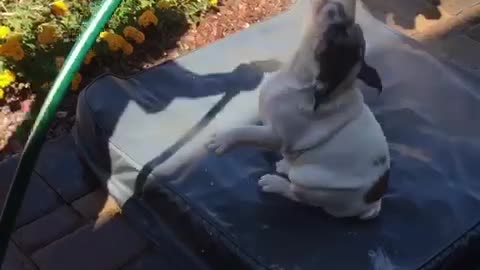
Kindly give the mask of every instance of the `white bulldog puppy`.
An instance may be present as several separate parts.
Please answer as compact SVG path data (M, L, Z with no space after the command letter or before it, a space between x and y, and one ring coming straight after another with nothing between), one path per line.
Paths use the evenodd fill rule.
M354 1L344 0L311 0L312 6L300 46L289 62L262 84L260 89L259 112L263 125L250 125L237 127L214 135L207 147L221 155L233 147L244 145L255 145L281 152L283 159L277 163L277 173L262 176L258 183L264 192L275 193L297 202L320 207L333 217L357 217L364 220L375 218L380 213L383 196L388 187L390 160L388 145L382 129L370 109L364 102L363 96L355 83L358 78L381 91L383 86L376 70L366 64L364 57L365 51L365 42L363 33L359 25L354 23Z

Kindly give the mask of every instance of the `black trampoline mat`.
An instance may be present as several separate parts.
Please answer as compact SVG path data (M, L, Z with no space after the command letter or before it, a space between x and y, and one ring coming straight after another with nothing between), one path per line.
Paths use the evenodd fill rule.
M361 85L367 102L382 126L389 142L393 163L390 189L384 201L381 216L373 221L361 222L350 219L333 219L319 209L296 204L278 196L261 193L257 185L259 177L274 170L274 162L280 158L276 154L252 148L241 148L221 157L207 153L203 146L208 135L216 130L254 121L258 86L268 73L271 62L255 62L271 59L284 60L287 53L295 48L305 2L299 2L292 11L180 59L126 79L105 75L86 89L81 96L75 133L80 152L120 203L137 200L175 233L178 241L218 269L270 269L274 270L361 269L417 269L438 264L456 254L457 248L446 249L480 220L480 169L477 164L480 159L480 127L477 123L480 112L480 79L473 74L433 57L412 41L389 30L359 6L357 19L363 27L367 40L367 61L380 72L385 90L378 97L374 90ZM149 235L161 235L161 227L149 226Z

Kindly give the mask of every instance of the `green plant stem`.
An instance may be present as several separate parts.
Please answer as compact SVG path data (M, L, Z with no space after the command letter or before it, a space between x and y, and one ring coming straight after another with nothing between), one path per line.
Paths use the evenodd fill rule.
M86 29L79 38L69 54L62 69L58 75L40 111L37 119L33 127L22 154L17 168L15 177L12 182L5 203L0 220L0 263L3 263L12 231L14 230L17 214L20 208L34 168L35 164L49 128L56 115L59 106L62 102L68 91L73 78L80 68L82 63L88 52L95 42L98 36L112 16L122 0L104 0L100 8L90 21Z

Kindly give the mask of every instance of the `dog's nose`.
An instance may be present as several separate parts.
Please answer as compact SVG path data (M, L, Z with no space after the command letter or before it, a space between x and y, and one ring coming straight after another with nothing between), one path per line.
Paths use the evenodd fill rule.
M354 21L355 17L356 4L356 0L334 0L333 2L340 4L345 12L346 17L353 21Z

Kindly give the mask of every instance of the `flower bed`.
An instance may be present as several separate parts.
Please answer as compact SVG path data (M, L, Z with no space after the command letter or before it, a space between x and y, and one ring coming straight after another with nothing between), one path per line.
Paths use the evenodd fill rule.
M25 92L41 93L47 91L62 65L68 53L79 35L84 29L89 18L100 6L100 0L57 1L45 0L7 0L0 3L0 57L0 100L6 101L27 95ZM124 0L117 10L106 28L98 38L98 41L89 53L84 62L83 70L90 65L101 66L107 69L113 64L128 60L137 48L142 46L149 37L175 31L187 24L196 23L200 16L211 7L217 5L217 0ZM71 86L73 90L79 90L83 82L82 71L75 76Z

